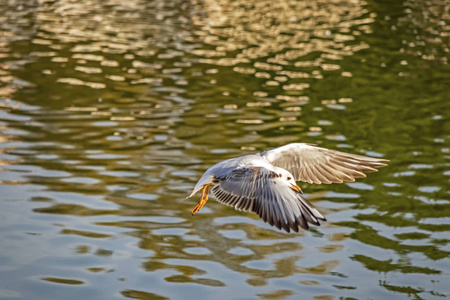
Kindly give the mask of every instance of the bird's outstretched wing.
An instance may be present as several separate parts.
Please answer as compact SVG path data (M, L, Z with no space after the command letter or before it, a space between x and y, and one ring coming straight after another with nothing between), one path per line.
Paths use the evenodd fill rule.
M346 153L319 147L310 144L300 143L293 143L261 153L262 157L266 158L267 161L275 166L288 170L294 177L296 181L301 181L318 184L323 183L329 184L332 183L342 183L343 181L354 182L355 178L366 177L364 173L377 171L376 167L386 166L387 160Z
M263 220L271 225L289 232L291 229L298 233L300 227L307 229L309 228L308 223L316 225L320 225L319 220L326 220L320 212L311 204L303 198L301 194L291 188L290 184L285 180L280 178L278 174L263 167L242 167L233 170L228 174L222 177L216 177L214 182L216 185L212 188L212 192L219 202L230 206L234 206L236 210L251 211L257 213Z

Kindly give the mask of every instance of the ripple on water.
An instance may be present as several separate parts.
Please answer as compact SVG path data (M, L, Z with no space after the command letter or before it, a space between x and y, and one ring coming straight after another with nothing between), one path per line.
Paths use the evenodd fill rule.
M46 277L40 279L50 282L59 284L78 285L85 284L85 282L81 281L81 280L64 278Z

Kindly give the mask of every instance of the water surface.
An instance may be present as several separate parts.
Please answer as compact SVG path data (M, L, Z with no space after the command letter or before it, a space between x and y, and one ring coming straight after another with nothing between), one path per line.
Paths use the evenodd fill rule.
M0 298L7 299L298 299L442 299L448 297L450 221L449 168L450 147L449 96L450 6L444 1L259 1L187 1L177 0L37 1L7 0L0 3ZM309 200L326 216L328 222L297 234L287 234L265 224L254 214L242 213L211 200L197 215L189 214L198 199L184 199L207 167L221 160L284 145L291 142L306 142L344 151L390 159L389 166L354 183L327 185L300 184Z

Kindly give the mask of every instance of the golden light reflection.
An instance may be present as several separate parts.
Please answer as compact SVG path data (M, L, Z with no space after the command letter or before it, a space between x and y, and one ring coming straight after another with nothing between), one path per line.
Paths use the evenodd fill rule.
M59 78L57 81L57 82L62 83L64 83L72 85L86 86L90 87L94 89L102 89L106 87L106 85L102 83L91 82L87 82L79 79L73 78Z
M310 88L312 81L323 79L326 74L332 72L343 77L352 77L351 73L342 68L338 61L370 46L360 41L356 41L355 36L372 32L369 25L374 22L375 14L366 12L364 1L317 1L313 2L301 1L246 1L207 0L200 2L194 2L194 7L201 13L193 15L192 20L198 29L193 36L187 37L187 41L202 41L203 47L193 52L201 63L223 66L232 66L235 72L246 75L252 75L258 79L265 79L263 84L268 90L261 92L254 92L253 95L260 98L270 98L297 103L296 107L284 109L285 111L298 112L298 105L305 105L310 99L303 94ZM245 105L249 107L260 107L271 106L270 102L250 102ZM279 117L280 122L291 121L297 117ZM238 123L253 122L252 120L239 120ZM214 79L211 83L218 83Z
M233 71L244 74L253 74L258 78L272 79L265 82L265 86L272 87L281 86L284 91L301 91L309 88L309 82L298 82L299 79L323 79L323 72L339 71L342 67L334 62L368 47L365 43L355 41L355 35L371 32L368 24L374 22L375 15L367 12L362 1L268 1L246 1L206 0L193 5L204 13L192 16L193 22L199 29L194 37L187 37L193 41L200 39L209 49L199 49L193 52L202 62L212 64L234 66ZM351 73L344 70L339 74L344 77L350 77ZM292 63L297 68L292 70Z

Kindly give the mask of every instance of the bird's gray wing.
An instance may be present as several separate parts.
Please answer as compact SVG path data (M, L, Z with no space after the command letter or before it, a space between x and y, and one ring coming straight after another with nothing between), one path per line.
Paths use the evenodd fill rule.
M278 174L263 167L253 167L236 168L225 176L215 178L215 185L212 189L212 192L219 202L230 206L234 206L237 210L251 211L257 213L263 220L271 225L289 232L291 229L298 233L300 227L307 229L309 228L308 223L316 225L320 225L319 220L325 220L322 214L299 193L291 188L290 184L285 179L280 178Z
M376 172L375 167L379 167L386 166L387 160L346 153L319 147L310 144L300 143L293 143L261 153L262 157L266 158L267 161L275 166L288 170L294 177L296 181L301 181L318 184L323 183L329 184L332 183L342 183L343 181L354 182L355 178L366 177L365 172Z

